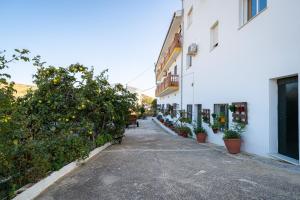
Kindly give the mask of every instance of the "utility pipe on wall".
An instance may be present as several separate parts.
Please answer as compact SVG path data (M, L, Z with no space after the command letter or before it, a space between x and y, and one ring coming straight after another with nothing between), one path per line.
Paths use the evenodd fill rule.
M185 16L184 15L184 0L180 0L182 1L182 16L181 33L182 52L181 55L181 68L180 85L180 90L181 96L180 103L181 105L180 108L182 112L183 108L183 62L184 52L183 54L184 48L184 20Z

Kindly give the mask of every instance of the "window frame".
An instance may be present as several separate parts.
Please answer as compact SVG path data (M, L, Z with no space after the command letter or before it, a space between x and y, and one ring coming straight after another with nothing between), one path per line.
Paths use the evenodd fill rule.
M187 104L187 113L186 111L187 115L187 119L191 120L192 122L193 120L193 104Z
M192 25L193 21L193 5L189 10L187 14L187 28L188 28Z
M240 25L239 23L240 28L241 28L247 24L258 16L266 10L269 6L269 2L270 1L266 0L266 5L262 10L260 7L260 1L262 0L240 0L240 13L239 11ZM248 5L249 5L249 1L256 1L256 11L255 15L251 16L249 14L249 10L250 12Z
M218 104L214 104L214 113L218 116L219 116L221 112L216 113L218 112L216 112L217 108L217 106L225 106L225 111L224 116L226 121L224 126L221 127L220 125L220 131L223 132L227 129L229 128L229 104L224 103L220 103ZM220 107L219 110L221 110Z
M187 67L185 68L189 69L188 68L192 67L193 61L193 56L189 54L188 53L186 57Z
M211 26L210 31L210 51L211 51L218 47L219 45L219 21L217 21Z

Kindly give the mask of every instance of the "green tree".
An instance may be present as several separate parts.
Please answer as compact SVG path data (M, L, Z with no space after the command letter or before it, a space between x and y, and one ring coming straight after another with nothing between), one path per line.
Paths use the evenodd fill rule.
M107 70L103 71L100 75L94 75L94 71L80 64L74 64L65 68L52 66L45 66L45 62L41 62L41 57L37 56L30 60L27 56L30 52L26 50L16 50L17 55L13 55L12 59L7 60L5 56L1 54L0 61L0 71L8 67L9 62L20 60L27 61L32 61L37 70L33 80L36 85L36 89L30 91L24 96L16 99L13 95L13 83L9 83L8 78L11 77L7 74L0 74L1 87L0 88L0 180L3 178L12 177L10 183L9 191L4 191L10 195L14 190L29 182L34 182L42 178L50 171L54 171L75 160L85 158L92 149L122 135L129 116L130 110L135 108L137 97L120 85L112 87L108 81Z

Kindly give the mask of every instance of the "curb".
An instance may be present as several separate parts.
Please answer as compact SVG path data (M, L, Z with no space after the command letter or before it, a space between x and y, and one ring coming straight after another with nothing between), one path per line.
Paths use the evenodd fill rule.
M113 144L109 143L106 143L106 144L100 147L95 149L89 153L89 157L82 161L75 161L65 166L59 170L52 173L48 176L35 184L20 194L16 196L13 200L30 200L35 198L41 194L41 193L58 180L72 171L80 166L80 164L87 162L89 160L102 151Z
M161 128L168 133L174 136L179 136L177 134L165 126L159 121L155 118L152 118L153 122L155 123Z

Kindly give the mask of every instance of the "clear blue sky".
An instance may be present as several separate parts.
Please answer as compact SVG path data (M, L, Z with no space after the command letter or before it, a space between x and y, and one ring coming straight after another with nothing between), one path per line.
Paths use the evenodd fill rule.
M49 64L59 66L67 66L73 63L79 62L88 66L94 66L96 73L108 68L111 83L119 82L124 84L148 68L149 70L139 78L128 84L143 89L147 89L155 85L154 72L154 64L157 59L159 53L174 11L181 9L181 0L25 0L0 0L0 22L1 26L0 39L0 50L4 50L11 51L16 48L26 48L30 50L33 55L39 54ZM35 71L34 67L24 64L13 64L9 71L12 76L12 80L19 83L32 83L32 75Z

